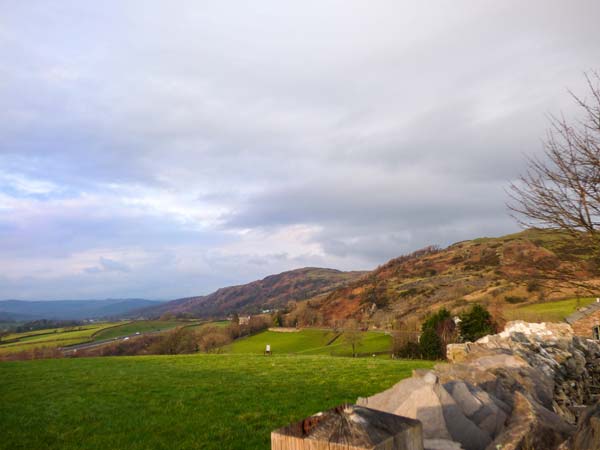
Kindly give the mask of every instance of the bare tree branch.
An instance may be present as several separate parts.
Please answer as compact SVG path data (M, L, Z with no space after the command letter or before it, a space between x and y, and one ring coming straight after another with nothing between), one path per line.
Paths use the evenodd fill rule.
M542 158L527 158L527 171L511 184L508 193L512 201L507 205L512 214L520 224L528 227L557 229L563 231L565 235L585 243L593 254L589 255L589 260L600 262L600 76L597 71L585 75L590 96L583 98L570 92L575 104L579 106L583 119L570 122L563 116L549 116L550 125L544 144L544 154ZM555 277L579 284L576 274L564 273Z

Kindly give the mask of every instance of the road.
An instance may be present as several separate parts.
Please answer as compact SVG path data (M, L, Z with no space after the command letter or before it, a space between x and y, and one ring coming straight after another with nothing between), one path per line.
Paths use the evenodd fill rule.
M164 328L166 329L159 330L136 333L124 336L97 341L73 345L59 348L65 356L74 353L75 353L79 350L94 348L111 343L127 340L131 338L136 337L158 334L173 330L173 328ZM199 326L210 322L204 321L193 321L188 324L181 327L183 328Z
M160 333L167 330L156 330L158 331L153 331L138 333L134 333L126 336L122 336L114 338L104 340L78 344L60 348L64 355L75 353L79 350L88 349L93 348L112 343L120 341L124 341L134 337L138 337L146 335L150 335Z

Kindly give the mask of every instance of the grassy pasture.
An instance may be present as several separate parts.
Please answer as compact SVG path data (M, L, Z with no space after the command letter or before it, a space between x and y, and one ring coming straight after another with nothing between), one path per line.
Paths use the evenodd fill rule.
M95 323L97 324L92 324L84 325L73 327L67 327L27 331L19 333L12 333L4 337L0 342L17 339L21 341L33 338L40 337L43 335L52 335L58 333L71 332L87 330L97 330L101 327L107 325L115 325L113 324Z
M95 333L101 330L115 326L117 323L98 323L96 324L84 325L80 327L60 328L44 330L39 330L9 335L0 342L0 355L43 347L57 347L87 342L92 340Z
M287 333L283 332L265 331L248 337L239 339L224 348L225 352L229 353L250 354L263 354L267 344L270 344L274 354L287 354L321 348L326 345L328 341L334 338L335 334L331 331L312 329L306 329L298 332L291 332Z
M270 331L265 331L249 337L240 339L225 347L224 351L228 353L247 354L262 354L269 343L274 354L294 354L317 355L351 356L352 352L350 345L344 342L343 337L339 337L329 345L327 345L337 334L330 330L304 329L298 332L287 333ZM378 332L363 332L363 343L356 348L358 353L372 353L388 351L391 349L391 336Z
M392 340L391 336L380 332L364 332L361 344L356 348L357 354L372 354L382 352L387 352L391 351L392 344ZM326 355L339 356L352 356L352 349L350 345L344 342L343 337L341 337L329 346L298 352L301 354Z
M25 361L0 363L0 422L2 426L0 449L59 449L118 450L165 449L248 450L269 448L269 438L271 430L343 402L354 402L357 396L371 395L410 375L413 368L432 367L432 362L387 360L368 358L337 358L316 356L194 355L175 356L116 357Z
M142 333L154 331L162 331L174 328L178 326L196 326L196 323L187 321L132 321L126 322L98 323L74 327L39 330L21 333L14 333L5 337L0 343L0 355L43 347L61 347L95 341L110 339L134 334L138 332Z
M210 322L208 325L214 326L220 328L225 327L231 324L231 321L227 320L220 320L218 321Z
M177 327L177 326L190 324L189 322L177 321L138 321L126 323L122 325L112 327L100 330L93 335L93 340L97 341L131 335L137 332L144 333L146 332L161 331Z
M228 326L232 323L228 320L220 320L208 322L199 320L200 321L189 321L185 322L185 328L192 329L198 329L202 327L208 327L223 328Z
M578 308L586 306L595 301L595 298L580 298L579 300L575 299L571 299L556 301L530 304L510 309L506 309L504 312L505 317L510 320L516 320L520 319L532 322L562 322L566 317L575 312Z

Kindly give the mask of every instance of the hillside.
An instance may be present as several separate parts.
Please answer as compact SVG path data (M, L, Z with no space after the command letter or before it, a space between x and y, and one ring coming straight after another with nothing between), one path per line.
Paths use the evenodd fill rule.
M565 242L555 231L527 230L520 233L496 238L483 238L456 243L444 249L431 247L392 260L360 279L323 297L312 299L309 305L330 323L350 317L356 317L383 327L396 318L406 319L421 318L430 311L445 307L457 313L475 301L506 312L527 304L583 295L585 291L562 287L555 278L561 274L574 273L582 280L592 280L595 264L586 257L589 253L584 245L578 241Z
M157 316L167 312L176 314L187 313L197 316L222 316L233 312L244 313L256 313L262 310L284 307L289 301L301 301L330 292L360 278L367 273L358 271L350 272L321 268L302 268L270 276L247 284L222 288L208 295L180 299L139 311L139 315Z
M13 320L27 321L41 319L71 320L94 319L112 317L119 317L133 310L159 305L161 302L142 299L107 299L105 300L80 300L32 301L8 300L0 301L0 316Z

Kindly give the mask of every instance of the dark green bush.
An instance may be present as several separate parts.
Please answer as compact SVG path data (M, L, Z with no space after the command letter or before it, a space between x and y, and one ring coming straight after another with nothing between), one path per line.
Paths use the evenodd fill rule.
M421 348L419 343L410 341L405 343L402 347L400 347L393 352L394 356L398 358L407 359L423 359L423 355L421 353Z
M429 316L422 324L422 332L419 344L422 358L436 360L445 358L445 351L447 343L455 342L456 338L455 326L450 313L447 309L443 308L437 312Z
M441 359L446 355L442 347L442 342L434 328L428 328L424 329L420 339L419 346L421 356L425 359L436 360Z
M473 342L486 335L494 333L495 329L491 315L488 310L479 304L475 304L471 309L460 316L460 330L462 341L469 341Z

